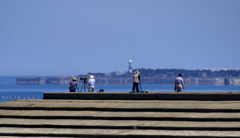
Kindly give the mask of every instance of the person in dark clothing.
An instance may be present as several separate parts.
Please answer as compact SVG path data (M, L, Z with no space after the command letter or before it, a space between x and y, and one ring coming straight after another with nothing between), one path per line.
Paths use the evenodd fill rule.
M140 72L139 71L135 71L134 75L133 76L133 83L132 92L136 91L135 90L135 88L138 94L140 92L139 89L140 76Z
M70 83L69 92L76 92L77 86L77 79L75 78L74 77Z

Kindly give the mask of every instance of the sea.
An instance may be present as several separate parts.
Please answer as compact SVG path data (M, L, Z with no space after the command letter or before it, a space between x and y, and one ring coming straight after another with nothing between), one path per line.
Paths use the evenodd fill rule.
M26 100L43 99L43 93L48 93L65 92L69 92L69 88L68 90L69 85L16 85L16 77L0 77L0 102L5 102L13 100ZM208 85L200 86L190 85L186 85L184 90L182 91L187 92L240 92L240 86L212 86ZM98 92L99 89L104 89L104 92L108 93L117 92L130 92L132 87L131 85L98 85L96 84L95 88L95 92ZM147 85L141 84L140 89L144 90L148 90L150 92L174 92L174 86L172 85ZM79 91L83 92L87 92L87 88L86 90L83 85L78 85Z

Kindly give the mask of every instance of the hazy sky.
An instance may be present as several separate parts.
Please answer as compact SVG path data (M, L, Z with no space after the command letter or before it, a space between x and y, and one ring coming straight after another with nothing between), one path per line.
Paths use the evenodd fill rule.
M133 69L142 68L160 69L165 68L193 69L210 68L240 68L240 0L0 0L0 76L8 76L37 75L42 76L49 75L56 76L64 75L69 76L92 72L93 73L107 73L119 70L123 72L128 71L128 64L129 60L133 61Z

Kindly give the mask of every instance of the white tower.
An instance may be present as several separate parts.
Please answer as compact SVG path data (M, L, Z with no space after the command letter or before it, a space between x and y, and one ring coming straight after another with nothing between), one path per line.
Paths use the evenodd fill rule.
M130 60L129 63L129 73L132 73L132 60Z

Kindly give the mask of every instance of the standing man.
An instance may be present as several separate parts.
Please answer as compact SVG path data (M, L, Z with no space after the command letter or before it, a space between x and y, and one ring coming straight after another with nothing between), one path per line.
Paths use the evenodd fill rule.
M175 83L174 90L177 92L183 92L181 91L185 88L183 79L182 78L182 74L179 74L177 78L175 79Z
M72 78L72 81L70 83L69 92L76 92L77 84L77 80L76 82L77 79L76 78Z
M135 88L138 94L140 92L139 89L140 76L140 72L138 70L136 71L135 72L133 76L133 83L132 92L136 91L135 90Z
M94 76L90 75L89 78L88 82L87 83L89 87L88 88L89 93L90 92L94 92L95 86L95 81Z

